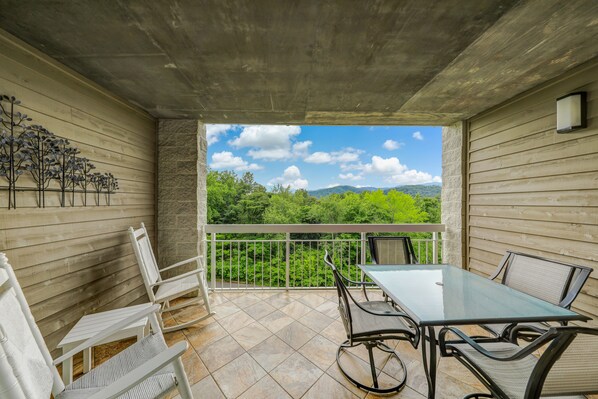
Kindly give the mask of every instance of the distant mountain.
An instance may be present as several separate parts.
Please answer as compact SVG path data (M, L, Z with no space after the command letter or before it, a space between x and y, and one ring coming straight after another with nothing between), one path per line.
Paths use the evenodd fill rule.
M385 194L392 190L394 190L414 196L418 194L424 197L433 197L441 194L441 183L431 183L430 184L414 185L408 185L389 188L363 187L357 187L345 185L309 191L308 194L317 198L319 198L333 194L342 194L348 192L360 193L370 191L382 190Z

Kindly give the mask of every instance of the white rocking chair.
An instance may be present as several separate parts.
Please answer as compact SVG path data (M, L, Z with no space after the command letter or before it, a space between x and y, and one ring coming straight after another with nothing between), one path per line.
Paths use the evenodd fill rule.
M170 332L182 329L197 323L213 315L210 306L204 272L202 265L203 257L198 256L176 263L160 270L154 256L145 225L141 222L141 228L137 229L129 228L129 234L149 298L152 303L161 305L160 313L180 309L203 301L207 314L176 326L166 328L160 316L160 322L164 332ZM161 277L160 272L176 268L194 262L198 265L196 269L164 280ZM197 290L201 293L202 298L194 298L170 307L169 301L183 296Z
M0 342L0 398L19 399L49 399L51 394L56 399L142 399L161 398L177 388L183 399L194 399L180 358L189 346L184 340L169 348L164 341L156 313L159 309L158 304L145 309L128 319L107 327L106 329L54 361L36 324L13 270L4 254L0 253ZM65 386L58 373L56 365L89 347L96 345L111 335L137 320L149 316L152 333L86 374L71 384Z

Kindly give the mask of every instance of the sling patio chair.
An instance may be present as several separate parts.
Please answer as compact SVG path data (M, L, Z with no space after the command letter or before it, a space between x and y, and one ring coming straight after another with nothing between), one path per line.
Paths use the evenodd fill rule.
M560 262L528 254L507 251L494 274L489 278L495 280L502 274L501 283L515 289L559 306L569 309L584 285L593 269L587 267ZM519 338L529 342L542 334L552 326L547 323L538 322L519 325L518 335L512 337L514 344ZM500 340L508 340L511 336L510 331L516 324L488 324L480 326Z
M144 223L141 223L141 227L135 230L133 227L129 227L129 235L140 270L150 301L161 305L160 315L165 312L177 310L195 304L204 303L207 314L178 325L166 328L161 317L159 319L164 332L170 332L182 329L195 324L213 315L210 305L205 277L205 272L202 266L203 256L197 256L174 264L159 270ZM194 262L198 267L191 271L163 280L160 273L177 268ZM184 296L198 290L202 297L188 299L171 307L170 301Z
M0 349L0 398L17 399L49 399L51 394L56 399L143 399L162 398L177 389L183 399L192 399L193 397L181 359L188 346L186 341L180 342L169 348L165 343L156 314L160 307L156 305L138 312L130 318L109 326L104 330L54 361L35 322L26 299L6 256L0 253ZM71 384L65 386L58 373L56 366L76 354L101 342L132 323L145 317L149 317L152 333L97 367L93 369Z
M390 265L413 264L419 263L412 244L411 238L407 236L368 236L368 240L369 248L373 263L380 265ZM369 300L366 289L370 284L362 285L364 296ZM388 299L385 293L383 298ZM362 273L362 280L365 278Z
M394 236L386 237L368 236L368 243L373 262L379 265L418 264L417 256L415 254L411 238L406 236Z
M529 399L556 397L563 399L583 399L585 394L598 393L598 329L562 326L549 328L546 332L526 347L521 347L509 342L478 342L454 327L447 327L442 329L439 336L439 343L442 356L454 357L464 365L487 387L491 394L475 393L468 395L464 398ZM536 358L533 353L547 344L543 354ZM513 327L512 334L516 336L518 327ZM452 340L446 340L450 332Z
M410 342L414 348L418 345L420 337L419 331L415 323L408 315L398 312L388 303L384 301L366 301L360 302L356 301L345 284L345 282L358 286L364 283L351 280L339 273L327 251L323 260L330 268L333 274L339 302L339 310L347 338L339 347L337 351L337 364L343 375L353 384L359 388L371 392L383 394L400 391L404 387L407 377L407 369L397 352L383 342L387 340L405 340ZM359 382L349 374L342 365L341 356L347 349L356 347L363 344L368 352L372 383ZM403 374L397 385L385 388L380 388L374 357L374 347L389 354L397 360L402 368Z

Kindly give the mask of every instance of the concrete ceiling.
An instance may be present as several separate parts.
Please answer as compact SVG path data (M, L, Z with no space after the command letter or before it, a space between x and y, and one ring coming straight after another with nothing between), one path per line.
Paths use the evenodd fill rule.
M477 114L598 55L598 0L442 0L314 1L138 0L0 0L0 27L154 115L163 118L197 118L210 123L357 124L447 124Z

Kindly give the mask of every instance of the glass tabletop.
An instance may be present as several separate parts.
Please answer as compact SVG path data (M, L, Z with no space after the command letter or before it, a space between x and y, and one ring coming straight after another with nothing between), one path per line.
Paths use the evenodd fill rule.
M457 267L448 265L358 265L362 270L391 298L421 326L457 324L477 324L542 321L587 320L586 317L513 289Z

